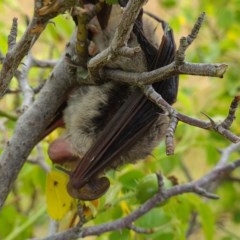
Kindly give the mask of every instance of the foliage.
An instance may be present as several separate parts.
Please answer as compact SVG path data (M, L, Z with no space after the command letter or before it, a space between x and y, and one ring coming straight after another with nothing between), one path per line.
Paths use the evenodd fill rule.
M110 4L114 4L117 3L117 0L106 0L106 3Z
M240 28L240 5L238 0L234 0L230 2L214 0L210 2L205 0L189 1L159 1L161 12L174 30L176 34L176 39L188 32L200 12L205 11L207 18L198 38L187 55L187 60L195 62L224 62L229 64L229 69L224 79L220 79L181 76L177 106L178 110L190 115L204 118L201 111L220 120L226 116L231 98L238 93L238 81L239 71L238 50L240 46L239 36ZM179 124L176 134L176 146L175 155L166 157L163 142L156 148L152 156L141 162L123 167L118 171L109 171L108 176L111 180L111 189L95 205L84 209L88 213L89 225L93 225L114 220L124 216L140 205L137 198L136 187L144 176L152 173L161 171L165 176L174 176L179 183L186 182L191 178L197 179L209 170L221 158L218 150L227 147L229 143L224 139L216 134L185 125ZM146 229L145 234L140 234L128 229L117 232L112 232L101 235L96 239L162 239L167 240L180 239L240 239L238 230L240 219L239 197L240 191L239 182L232 182L226 179L217 190L220 200L208 200L192 194L187 194L172 198L166 205L156 207L137 221L135 226ZM34 165L30 162L43 155L50 167L46 152L48 144L59 132L55 132L51 135L34 150L21 172L10 196L0 214L0 239L26 239L30 237L46 236L49 223L49 218L46 213L45 186L46 172L37 165ZM50 24L33 50L34 56L42 59L59 57L70 35L74 25L69 16L65 14L54 19L55 24ZM18 113L14 111L21 106L21 94L10 94L0 102L0 126L1 130L0 141L0 153L4 147L12 133ZM2 54L6 53L6 43L11 19L7 16L0 18L0 26L2 30L0 34L0 43ZM49 75L50 69L33 69L29 77L33 88ZM17 9L17 1L1 1L0 8L13 15L12 10ZM61 229L67 228L72 217L68 215L61 221ZM233 131L239 134L239 117L234 124ZM18 86L16 81L11 81L11 90L16 90ZM21 16L22 12L19 19L20 29L24 29L24 20ZM231 160L238 158L238 153L231 154ZM191 229L191 223L197 222L196 229ZM235 172L233 177L239 177L239 173ZM188 231L189 236L185 237Z

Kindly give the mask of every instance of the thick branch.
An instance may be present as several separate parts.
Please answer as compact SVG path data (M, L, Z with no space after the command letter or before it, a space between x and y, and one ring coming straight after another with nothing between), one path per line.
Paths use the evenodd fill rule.
M173 63L155 70L148 72L137 73L135 72L128 72L120 70L106 69L102 73L101 78L106 78L110 80L117 81L125 83L132 85L137 85L135 86L150 84L162 81L171 77L171 76L180 74L183 75L191 75L202 76L217 77L222 78L224 73L227 69L227 64L220 64L190 63L185 62L181 66L177 67L174 61Z
M65 97L72 85L70 80L75 79L72 72L70 71L69 66L66 62L63 57L55 67L49 79L39 94L38 98L34 103L19 119L16 125L14 135L5 148L0 159L0 207L2 206L20 170L29 154L38 141L53 117L57 109L63 101ZM72 44L68 46L71 48Z

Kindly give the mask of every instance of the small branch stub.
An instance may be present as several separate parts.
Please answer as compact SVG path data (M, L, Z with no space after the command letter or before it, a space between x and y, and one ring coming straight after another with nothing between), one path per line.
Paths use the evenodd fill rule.
M8 36L8 49L11 50L16 44L17 34L18 24L18 20L17 18L13 18L12 25L10 32L10 34Z

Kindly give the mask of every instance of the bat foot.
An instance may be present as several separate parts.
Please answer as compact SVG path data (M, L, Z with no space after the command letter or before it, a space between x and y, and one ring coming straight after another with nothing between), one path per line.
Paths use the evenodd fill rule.
M100 178L96 178L87 182L84 186L79 189L73 187L70 181L69 184L68 182L67 189L69 194L74 198L85 201L91 201L99 198L109 189L110 183L108 178L106 177L102 177Z

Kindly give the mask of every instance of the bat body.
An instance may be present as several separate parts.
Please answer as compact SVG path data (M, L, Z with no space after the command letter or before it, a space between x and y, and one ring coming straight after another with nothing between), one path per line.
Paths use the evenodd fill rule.
M62 162L74 160L74 165L73 170L70 175L70 180L68 186L68 190L71 195L82 200L92 200L98 198L106 192L109 186L109 181L104 175L105 171L111 168L115 169L119 166L127 162L134 162L147 156L164 136L168 125L168 118L162 111L146 98L138 88L115 82L107 82L98 86L82 86L74 90L68 101L68 105L64 112L64 119L66 127L66 136L53 142L49 149L49 156L55 162ZM167 30L163 22L159 22L143 15L136 23L127 46L134 47L140 46L142 50L137 53L133 58L120 57L107 65L108 68L121 69L125 71L143 72L158 68L172 62L175 51L175 47L171 30ZM91 37L99 52L104 50L108 45L121 18L122 11L120 7L116 5L112 9L107 27L103 29L99 24L99 32ZM163 98L171 104L175 101L177 93L178 83L178 77L173 77L162 82L154 84L154 88L161 94ZM157 35L156 27L165 30L162 38Z

